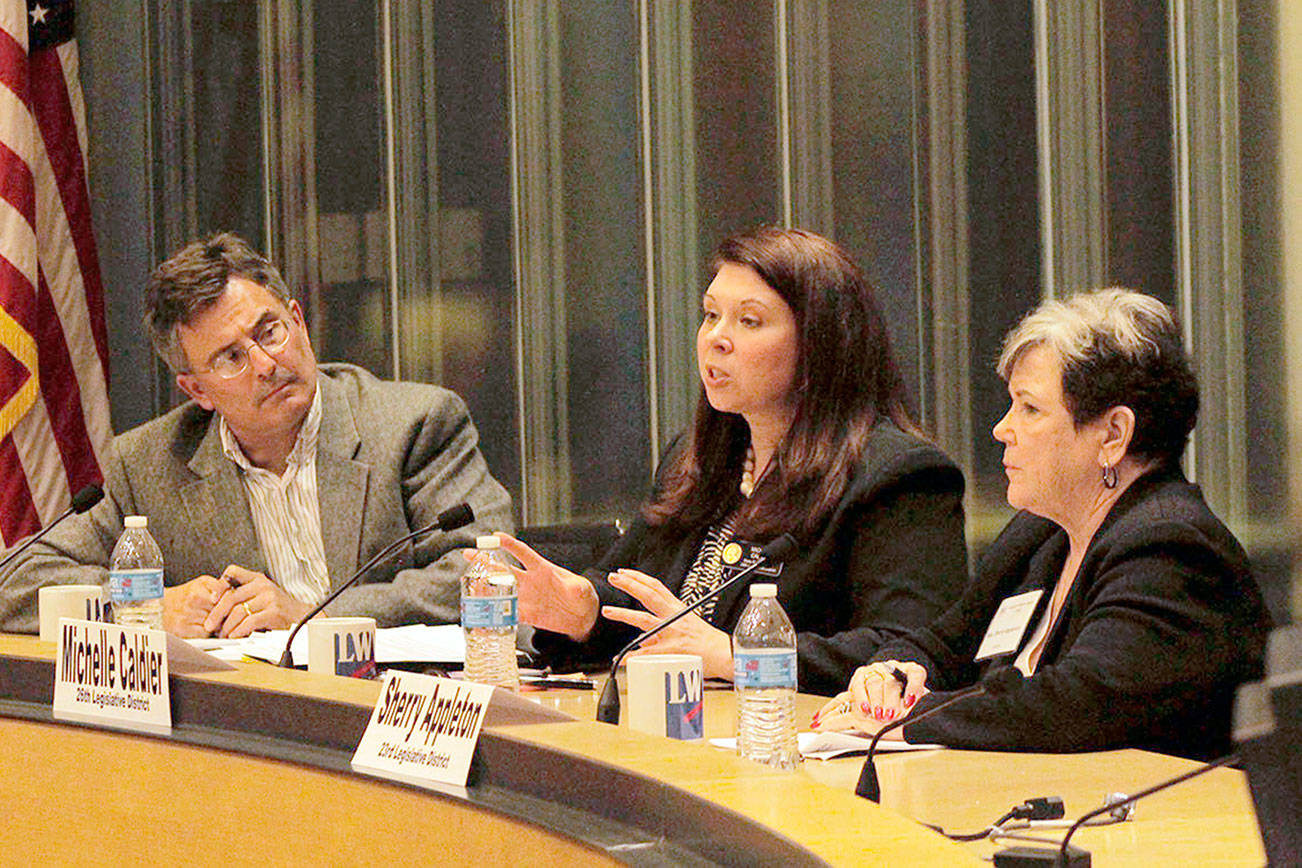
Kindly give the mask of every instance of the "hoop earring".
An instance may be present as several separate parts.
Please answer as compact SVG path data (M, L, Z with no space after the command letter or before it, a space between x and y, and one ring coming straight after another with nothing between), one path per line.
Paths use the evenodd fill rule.
M1115 489L1118 484L1117 469L1109 464L1105 464L1102 469L1102 481L1105 488L1110 489Z

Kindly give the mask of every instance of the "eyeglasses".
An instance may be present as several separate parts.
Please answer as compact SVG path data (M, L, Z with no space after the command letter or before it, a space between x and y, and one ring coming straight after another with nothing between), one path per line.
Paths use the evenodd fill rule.
M284 350L290 339L290 330L288 324L279 318L272 318L262 321L252 335L249 345L232 345L219 352L213 359L210 367L205 371L194 371L198 373L211 372L224 379L230 379L240 375L248 368L250 346L255 344L269 355L277 354Z

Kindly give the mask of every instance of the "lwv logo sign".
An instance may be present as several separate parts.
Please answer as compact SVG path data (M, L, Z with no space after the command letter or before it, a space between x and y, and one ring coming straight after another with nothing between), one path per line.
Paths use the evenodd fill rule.
M673 738L688 740L703 738L703 691L702 674L699 668L692 671L675 673L667 672L664 677L664 692L666 712L666 735Z

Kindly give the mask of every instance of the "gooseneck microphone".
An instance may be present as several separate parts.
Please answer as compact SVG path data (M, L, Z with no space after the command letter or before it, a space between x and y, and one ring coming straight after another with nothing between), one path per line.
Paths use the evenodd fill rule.
M1095 817L1134 803L1140 799L1181 783L1236 761L1238 756L1232 753L1218 759L1207 762L1192 770L1147 788L1136 793L1116 800L1110 799L1102 806L1086 813L1077 819L1068 829L1058 849L1054 865L1069 865L1069 841L1079 828Z
M784 533L764 547L756 561L691 604L650 629L640 634L623 647L614 660L597 705L596 721L618 725L621 710L616 673L627 654L675 622L698 609L709 600L718 597L724 590L741 581L749 578L763 565L782 563L798 549L798 542L790 533Z
M86 512L103 498L103 491L100 485L92 484L81 489L72 496L71 505L61 514L51 522L12 551L0 561L0 569L40 539L57 525L74 513L80 514Z
M905 716L890 723L878 731L871 741L860 777L855 789L857 795L874 802L880 802L880 786L874 763L875 752L884 735L909 723L919 722L959 702L975 696L1003 692L1022 680L1022 673L1011 665L992 671L982 682L957 692L952 696L927 710Z
M306 623L318 614L344 591L355 584L365 573L408 541L429 532L455 530L471 523L475 518L470 506L463 502L440 513L435 521L428 525L399 538L372 557L347 580L294 625L287 640L285 648L277 665L281 667L293 668L292 643L297 634Z

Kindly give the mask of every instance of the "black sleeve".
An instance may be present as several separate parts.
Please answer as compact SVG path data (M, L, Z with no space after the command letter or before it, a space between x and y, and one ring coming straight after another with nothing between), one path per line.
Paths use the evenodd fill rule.
M890 660L915 662L927 670L928 687L934 691L956 690L973 684L979 676L979 668L973 659L993 615L1005 597L1027 589L1026 568L1031 557L1057 529L1050 521L1022 512L1012 520L982 556L971 579L955 603L932 622L884 645L871 656L871 662Z
M845 579L852 609L848 628L828 636L806 631L797 635L801 692L831 694L843 690L855 668L866 663L881 645L933 620L955 600L966 582L967 572L961 476L956 469L913 474L858 508L847 520L843 538L850 548Z
M957 747L1051 751L1087 751L1168 741L1206 742L1228 725L1222 713L1226 691L1252 671L1262 636L1250 602L1244 602L1244 577L1224 562L1194 528L1150 528L1148 539L1129 546L1123 556L1105 559L1082 604L1080 628L1054 658L1011 689L966 700L928 719L905 727L905 737L914 742L935 742ZM931 693L919 702L919 711L943 701L947 693ZM1207 732L1170 732L1190 728Z

